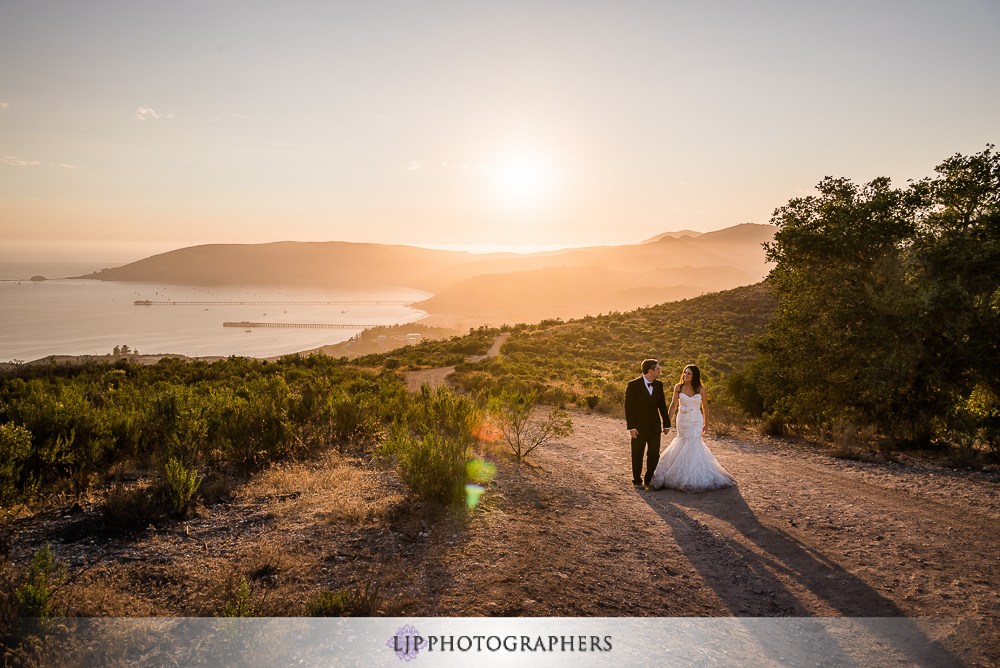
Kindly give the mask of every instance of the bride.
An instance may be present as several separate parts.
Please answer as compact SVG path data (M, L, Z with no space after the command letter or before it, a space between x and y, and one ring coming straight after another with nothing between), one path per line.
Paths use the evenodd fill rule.
M649 487L655 489L666 487L689 492L700 492L734 486L736 481L719 463L702 439L708 418L706 389L701 383L699 367L689 364L683 370L680 382L674 386L669 412L672 423L677 427L677 436L660 457Z

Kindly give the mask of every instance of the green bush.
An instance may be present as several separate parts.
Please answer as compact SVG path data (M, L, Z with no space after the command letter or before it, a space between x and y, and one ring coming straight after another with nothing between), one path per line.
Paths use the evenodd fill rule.
M171 458L164 467L165 489L168 501L175 516L183 517L193 496L201 481L195 468L185 469L181 462L175 458Z
M16 617L47 618L51 615L50 602L52 591L60 585L65 578L65 564L57 564L51 552L50 546L47 544L34 553L26 580L14 591L14 613Z
M12 423L0 424L0 506L6 505L19 497L22 491L21 480L22 469L32 450L32 440L30 431L19 425Z
M258 603L254 600L245 576L242 576L235 591L226 605L223 612L223 617L255 617L259 609Z
M306 604L306 616L313 617L340 617L349 616L350 604L350 596L348 590L343 590L333 591L329 590L323 592L312 599Z
M386 442L385 452L395 454L397 470L402 481L422 499L447 505L456 505L465 500L464 488L468 447L458 440L430 433L421 438L402 433L393 436Z

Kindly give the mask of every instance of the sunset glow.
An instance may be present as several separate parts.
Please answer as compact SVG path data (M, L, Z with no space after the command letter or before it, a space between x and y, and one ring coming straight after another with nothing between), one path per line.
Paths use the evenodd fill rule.
M586 245L631 243L673 230L711 231L747 222L766 223L777 206L811 191L823 177L919 179L944 155L976 152L1000 136L1000 88L982 83L1000 79L1000 4L977 2L800 3L784 0L751 10L742 2L598 4L579 11L558 4L353 3L247 4L236 2L91 3L0 2L0 142L0 261L71 255L78 241L107 261L139 260L147 250L207 243L334 240L421 245ZM961 95L926 95L926 82L946 79Z

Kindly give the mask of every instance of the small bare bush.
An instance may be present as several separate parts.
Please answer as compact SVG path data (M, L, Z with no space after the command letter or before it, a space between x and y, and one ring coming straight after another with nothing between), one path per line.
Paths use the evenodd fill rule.
M537 416L536 404L539 397L537 392L505 391L491 399L489 411L494 422L513 452L519 462L534 450L555 438L565 436L573 432L572 421L566 411L556 408L551 409L545 417Z
M872 426L859 427L847 420L839 419L832 424L829 431L832 442L830 454L834 457L845 459L858 460L869 458L869 445L875 437L875 430Z
M233 476L223 472L209 472L203 480L196 493L205 505L211 505L231 500L235 495L239 484L239 480Z
M306 605L306 615L312 617L371 617L389 614L399 614L399 605L387 599L385 593L385 578L372 572L365 580L352 587L335 591L327 590L312 598Z
M760 434L765 436L778 437L785 436L786 428L784 421L780 418L776 416L772 416L761 420L757 422L756 427Z
M714 433L719 436L729 436L740 431L747 424L748 418L747 414L739 408L731 405L724 401L717 401L712 404L710 412L711 424L711 428Z
M106 526L110 529L133 533L141 531L162 517L163 509L162 493L159 489L145 485L129 487L117 482L106 495L102 508Z
M948 454L948 458L950 465L954 468L976 468L981 465L982 458L982 454L977 445L976 441L972 436L962 433L953 433L950 438L951 444Z

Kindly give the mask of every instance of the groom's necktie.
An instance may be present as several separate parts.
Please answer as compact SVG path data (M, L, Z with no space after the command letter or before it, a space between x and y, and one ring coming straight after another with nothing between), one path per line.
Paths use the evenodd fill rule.
M650 396L653 394L653 388L652 383L648 382L646 382L646 387L648 392Z

